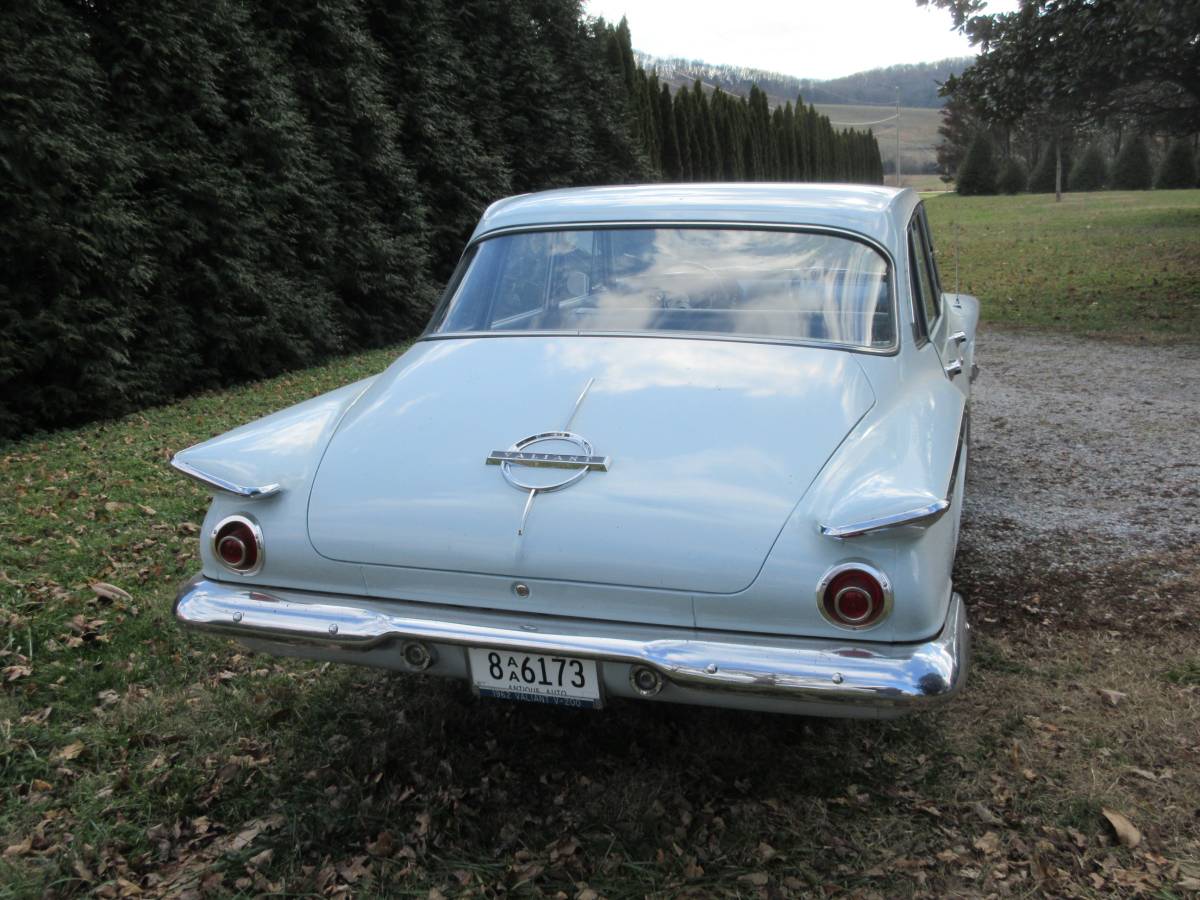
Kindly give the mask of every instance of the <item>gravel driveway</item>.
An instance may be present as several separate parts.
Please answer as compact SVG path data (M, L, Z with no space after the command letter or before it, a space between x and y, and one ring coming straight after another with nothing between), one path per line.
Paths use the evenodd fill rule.
M1086 338L989 328L981 330L976 358L982 370L974 387L971 454L963 529L956 579L968 600L992 621L1015 614L1049 618L1071 609L1070 619L1085 624L1115 620L1113 603L1136 602L1140 607L1123 612L1128 619L1143 619L1154 611L1179 612L1168 602L1178 581L1195 579L1200 548L1200 346ZM1087 615L1080 617L1081 599L1087 600Z

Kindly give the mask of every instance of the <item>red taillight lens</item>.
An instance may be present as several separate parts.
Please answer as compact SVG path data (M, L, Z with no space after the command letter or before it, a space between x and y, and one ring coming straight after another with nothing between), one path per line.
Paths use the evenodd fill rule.
M838 573L830 580L823 593L821 601L824 614L831 622L845 627L860 628L870 626L879 620L886 612L886 592L879 578L863 569L850 568Z
M229 519L219 525L215 533L213 542L216 555L230 569L243 573L255 570L258 566L261 555L261 545L256 528L248 521L239 517Z

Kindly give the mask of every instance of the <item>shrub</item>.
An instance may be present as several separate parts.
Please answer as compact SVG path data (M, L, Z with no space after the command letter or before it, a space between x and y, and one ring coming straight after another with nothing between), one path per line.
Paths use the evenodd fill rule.
M1093 144L1079 157L1071 171L1070 178L1072 190L1081 192L1102 190L1108 181L1108 169L1103 153L1097 145Z
M1159 169L1155 185L1159 189L1177 189L1190 188L1196 184L1196 165L1190 148L1184 140L1176 140L1171 143Z
M984 195L996 193L997 167L991 140L986 132L979 132L971 143L957 176L957 192L963 195Z
M1030 176L1028 189L1032 193L1055 193L1056 169L1055 151L1052 145L1045 149L1037 165ZM1069 155L1064 151L1062 155L1062 191L1066 192L1070 183L1069 175L1070 167Z
M1021 161L1013 157L1008 157L1002 165L997 180L997 189L1001 192L1007 194L1017 194L1025 189L1028 179L1028 171Z
M1111 173L1111 185L1114 189L1125 190L1147 190L1151 188L1153 171L1149 154L1145 141L1138 135L1126 141L1117 157Z

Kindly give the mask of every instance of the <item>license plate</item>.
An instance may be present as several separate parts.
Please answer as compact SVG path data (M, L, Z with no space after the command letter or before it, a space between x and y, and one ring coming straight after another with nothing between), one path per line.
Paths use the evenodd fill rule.
M595 661L564 656L532 654L522 652L468 648L473 683L481 696L584 708L601 708L598 670Z

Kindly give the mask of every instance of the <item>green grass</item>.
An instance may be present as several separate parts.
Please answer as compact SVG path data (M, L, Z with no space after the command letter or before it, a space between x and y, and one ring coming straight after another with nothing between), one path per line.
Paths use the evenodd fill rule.
M1067 195L1057 204L1052 194L965 198L952 194L926 198L944 285L953 290L957 254L961 291L979 296L984 322L1119 335L1200 336L1200 191L1106 192Z
M1135 884L1171 897L1200 859L1200 767L1194 764L1200 717L1191 635L1167 633L1152 641L1080 632L1027 637L981 622L971 690L947 709L894 723L825 721L618 702L600 714L478 702L461 686L430 679L253 656L230 642L178 631L170 617L175 587L196 570L197 527L207 506L204 491L166 466L172 452L250 419L378 371L396 354L394 350L364 354L254 385L203 395L116 421L35 437L0 450L0 897L113 895L136 888L152 895L330 894L445 896L801 896L815 894L1106 894ZM1010 240L1001 221L1060 221L1070 208L1105 231L1119 197L1105 195L1080 206L1041 210L1038 199L930 202L943 244L947 214L962 215L978 267L995 261L978 288L994 321L985 285L1007 277L989 243ZM1181 243L1174 220L1195 215L1194 194L1135 197L1140 226ZM1099 809L1125 811L1146 834L1139 850L1115 847ZM1081 684L1086 677L1129 694L1119 709L1105 706ZM1060 228L1060 254L1089 255L1087 232ZM113 584L131 596L102 598L90 585ZM1047 297L1069 294L1065 282L1048 283Z

